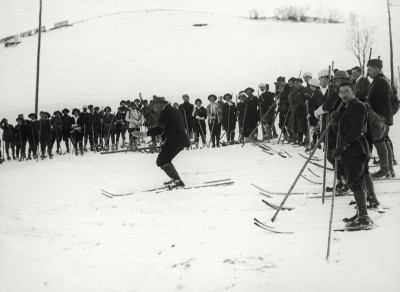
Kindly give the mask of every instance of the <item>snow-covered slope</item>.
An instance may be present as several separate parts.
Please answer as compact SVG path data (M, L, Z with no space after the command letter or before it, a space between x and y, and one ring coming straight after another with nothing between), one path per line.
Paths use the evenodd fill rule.
M302 24L267 21L253 21L240 17L180 11L141 11L99 18L43 34L40 81L40 110L52 111L66 107L80 107L87 102L101 106L109 105L115 110L120 100L137 98L140 91L146 99L155 94L173 101L181 101L182 94L187 93L194 99L202 98L204 102L210 93L221 95L228 92L236 94L248 86L256 87L260 82L270 83L272 89L277 76L298 76L300 71L309 71L316 75L319 70L326 68L335 60L335 68L348 69L356 64L356 59L345 48L346 28L344 24ZM0 115L14 121L14 116L22 112L28 113L34 110L37 37L23 38L22 44L13 48L0 47L0 98ZM194 23L207 23L207 27L193 27ZM386 50L377 51L386 60Z

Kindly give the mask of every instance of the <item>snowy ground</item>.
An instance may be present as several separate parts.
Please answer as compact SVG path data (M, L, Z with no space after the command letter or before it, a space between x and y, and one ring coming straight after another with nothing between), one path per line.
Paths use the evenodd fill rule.
M303 149L286 145L273 147L277 150L285 149L294 157L285 159L277 155L271 156L250 145L221 148L184 151L173 161L187 185L212 180L230 178L236 183L232 186L156 193L139 193L127 197L110 199L100 194L101 189L117 192L133 192L157 186L168 178L155 165L156 154L135 153L104 155L90 153L77 157L70 155L57 156L52 160L3 163L0 168L0 291L226 291L400 291L400 252L399 247L400 193L379 195L382 204L391 208L382 216L370 213L380 227L367 232L333 234L330 263L325 261L327 243L330 199L323 206L320 199L310 199L310 195L292 195L286 205L297 208L292 211L282 211L273 225L281 230L294 231L294 234L273 234L253 226L253 217L268 223L274 212L260 201L264 198L250 183L255 183L271 191L286 192L305 160L296 154ZM179 100L183 92L205 99L212 89L217 95L255 85L262 81L272 83L278 75L297 75L300 69L317 72L334 58L340 68L353 66L355 60L343 48L344 25L290 24L267 22L251 22L228 17L170 12L155 18L143 13L101 19L45 34L43 39L42 80L40 110L52 110L89 103L116 106L121 98L135 98L140 89L147 97L153 94L164 95L171 100ZM0 47L1 115L13 121L19 112L29 113L33 106L35 55L35 38L29 38L18 47L8 50ZM334 227L343 227L342 218L354 215L355 209L348 205L351 196L335 200ZM391 134L397 156L400 152L400 121L397 115ZM378 192L400 192L400 184L396 182L380 182L375 184ZM301 179L294 192L319 192L321 187ZM320 42L318 49L313 46L305 53L311 40L297 36L310 30ZM192 23L209 22L209 27L194 30ZM276 195L268 201L279 204L283 196ZM315 181L321 180L306 170L305 175ZM320 168L309 166L316 174L321 175ZM287 41L297 37L295 45ZM293 54L293 46L302 49ZM106 37L102 32L115 31ZM330 33L330 44L325 33ZM333 180L331 171L327 180ZM394 169L399 176L400 167Z
M286 145L274 148L287 150L293 157L285 159L277 155L271 156L250 145L237 145L223 148L185 151L176 158L175 164L186 184L229 178L236 182L232 186L158 193L139 193L126 197L110 199L99 194L102 188L115 192L129 192L153 187L165 180L165 175L155 167L156 154L129 153L106 155L91 153L81 157L66 155L42 162L8 163L1 167L0 204L0 291L264 291L268 288L275 291L399 291L399 272L400 256L398 247L400 211L399 182L376 182L377 191L397 191L397 194L379 196L382 204L391 208L381 217L374 213L370 213L380 227L372 231L357 233L334 233L333 238L330 264L325 263L330 205L330 199L322 206L321 200L308 198L313 195L292 195L286 205L297 208L292 211L282 211L274 224L279 230L295 231L292 235L272 234L253 226L253 217L267 222L275 212L263 204L258 190L251 186L252 182L272 191L286 192L305 160L296 154L303 150ZM348 205L351 197L336 199L334 227L343 227L342 218L354 214L354 208ZM301 179L294 191L299 192L321 191L321 187ZM279 204L282 196L277 195L268 201ZM305 175L314 181L321 181L306 170ZM322 172L318 167L310 166L319 176ZM332 179L331 171L327 176Z

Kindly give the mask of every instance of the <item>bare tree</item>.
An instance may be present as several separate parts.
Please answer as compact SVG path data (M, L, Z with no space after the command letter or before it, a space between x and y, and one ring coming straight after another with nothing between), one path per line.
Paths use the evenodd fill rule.
M394 86L394 73L393 54L393 45L392 36L391 17L391 7L394 6L399 6L399 1L389 0L387 0L388 21L389 34L390 44L390 62L391 78L392 86Z
M258 20L260 18L260 14L258 10L257 9L253 9L249 11L249 18L254 20Z
M375 41L373 37L374 33L374 27L367 27L363 21L362 25L359 20L357 14L351 13L349 17L349 25L346 45L349 50L351 50L357 59L361 68L365 71L365 67L370 49L373 48Z

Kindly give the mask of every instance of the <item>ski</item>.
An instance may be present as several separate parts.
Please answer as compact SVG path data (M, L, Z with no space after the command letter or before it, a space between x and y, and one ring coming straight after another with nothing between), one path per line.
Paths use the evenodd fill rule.
M285 195L288 193L278 192L272 192L265 189L253 183L250 184L262 192L266 194L275 195ZM291 192L291 195L303 195L308 192ZM313 194L319 194L317 193L310 193Z
M134 152L149 151L149 153L153 153L158 151L157 150L161 148L160 146L155 146L157 147L147 147L132 149L119 150L107 151L103 151L99 153L102 154L110 154L121 153Z
M273 209L278 210L279 208L279 207L271 203L266 201L263 198L262 202L265 203L265 204ZM292 207L282 207L281 210L286 210L290 211L296 208Z
M229 182L224 182L212 184L208 184L198 185L188 186L176 188L170 187L161 188L161 189L154 191L157 193L165 192L166 191L181 190L185 190L203 188L208 187L227 186L234 184L233 180Z
M260 191L260 194L268 198L273 198L273 197L267 194Z
M125 193L112 193L105 190L101 189L101 194L103 195L111 198L116 197L120 197L127 196L139 193L146 192L150 192L159 190L169 187L167 186L161 186L163 187L158 187L144 190L140 190L135 192Z
M275 227L271 226L268 225L262 222L256 218L254 218L254 222L258 222L257 223L264 226L268 228L275 229Z
M400 179L400 178L373 178L374 183L376 181L390 182L391 181L399 181Z
M301 176L301 177L314 184L318 184L319 185L323 183L313 181L307 178L306 176L302 175Z
M309 160L317 161L321 161L322 160L316 157L313 157ZM298 153L300 156L306 159L310 158L301 153Z
M315 173L309 168L307 168L312 174L319 178L321 177Z
M371 227L358 228L356 229L352 228L348 228L334 229L335 232L349 232L366 231L371 230L375 228L375 226L371 226Z
M295 232L291 232L281 231L275 230L271 228L266 226L266 225L261 224L256 221L254 221L254 225L255 225L260 228L273 233L282 234L292 234Z
M400 192L400 191L386 191L382 192L376 192L375 191L376 195L391 194L399 194ZM353 196L353 193L350 191L349 191L342 194L336 194L336 197L342 197L349 196ZM311 196L307 198L309 198L313 199L322 198L322 196L320 195L318 196ZM325 195L325 199L326 198L332 197L332 195Z

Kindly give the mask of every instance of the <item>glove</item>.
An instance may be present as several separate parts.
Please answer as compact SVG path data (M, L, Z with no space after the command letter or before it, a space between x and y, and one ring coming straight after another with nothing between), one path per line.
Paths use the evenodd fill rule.
M339 144L339 146L333 150L332 155L332 156L334 159L342 157L343 152L351 145L344 140Z
M333 123L334 124L338 124L341 114L339 111L335 111L331 113L330 118Z
M318 109L314 111L314 114L316 118L318 118L322 115L326 113L325 112L322 108L322 104Z

